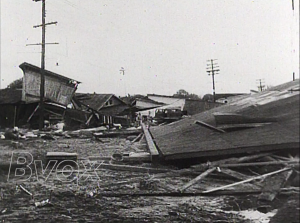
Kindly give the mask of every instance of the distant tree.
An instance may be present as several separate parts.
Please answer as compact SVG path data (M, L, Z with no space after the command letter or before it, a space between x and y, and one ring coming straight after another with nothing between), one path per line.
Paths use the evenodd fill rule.
M193 94L189 94L188 97L190 99L197 99L198 100L202 98L197 95L192 93Z
M197 95L192 93L193 94L189 94L186 90L182 89L181 89L176 92L177 93L172 96L182 98L196 99L200 99L201 98Z
M189 95L189 93L183 89L179 89L181 90L178 90L174 96L176 95L177 96L181 97L185 97Z
M209 102L213 101L213 95L211 94L205 94L202 98L203 101Z
M20 78L16 80L15 80L8 85L7 88L14 89L22 89L23 83L23 78L24 77Z

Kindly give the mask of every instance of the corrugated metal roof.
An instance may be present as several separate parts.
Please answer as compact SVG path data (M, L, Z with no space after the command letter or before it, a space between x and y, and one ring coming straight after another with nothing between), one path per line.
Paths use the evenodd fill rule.
M295 89L299 88L299 80L287 83L257 94L244 96L233 102L195 115L165 126L154 127L150 129L155 142L165 159L172 159L191 158L207 156L218 156L224 154L230 154L277 149L299 148L299 91L290 92L289 89ZM277 121L267 125L224 133L220 133L196 124L195 121L198 120L216 126L214 112L231 113L239 114L254 118L263 118L267 117L276 119Z

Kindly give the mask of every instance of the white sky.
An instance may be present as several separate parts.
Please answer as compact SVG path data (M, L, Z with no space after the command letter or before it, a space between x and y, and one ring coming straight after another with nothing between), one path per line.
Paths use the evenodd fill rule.
M46 69L82 82L79 86L78 92L113 93L117 95L134 94L139 93L144 94L151 93L171 95L180 89L203 96L207 93L212 93L212 78L206 74L207 59L217 59L220 69L220 74L216 75L216 93L235 93L242 92L249 93L250 89L257 90L258 79L263 79L265 85L276 85L292 80L292 73L296 71L296 78L299 78L299 0L295 0L295 11L292 10L292 0L145 0L46 0L47 22L58 21L57 25L47 26L46 42L59 42L59 45L46 45ZM24 46L28 44L41 42L41 28L34 29L33 25L41 24L41 3L30 0L1 0L1 88L6 87L9 83L23 75L19 65L24 62L40 66L40 46ZM122 66L126 69L124 77L119 70Z

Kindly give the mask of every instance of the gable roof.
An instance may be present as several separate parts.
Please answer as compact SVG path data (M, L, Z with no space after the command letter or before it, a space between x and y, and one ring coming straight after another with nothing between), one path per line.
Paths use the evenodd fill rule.
M290 89L299 89L299 80L287 83L259 93L258 94L241 96L240 100L235 100L225 105L197 114L193 116L168 125L157 127L152 127L150 130L157 146L165 159L175 159L190 158L210 156L218 156L226 154L235 154L248 153L256 151L265 151L285 149L299 148L299 98L299 91L290 91ZM202 125L195 124L196 120L212 126L216 126L216 121L214 115L215 112L224 113L231 113L238 114L255 119L271 118L277 120L258 127L222 133L214 131Z
M126 103L119 98L113 94L100 94L92 93L94 94L86 93L75 93L74 101L80 104L82 104L91 108L97 111L103 107L104 107L105 103L111 99L112 97L115 99L120 101L122 105L127 105Z
M0 103L1 105L8 104L16 104L20 102L21 102L22 94L22 90L15 89L11 89L7 88L8 89L1 89L0 92Z
M71 81L76 81L78 84L82 82L80 82L69 78L56 73L52 72L48 70L45 70L45 76L53 77L62 81L69 83ZM34 65L30 64L26 62L25 62L18 66L23 70L24 73L27 70L35 71L36 73L40 73L41 69L41 68Z
M79 102L79 104L83 104L95 110L98 110L105 105L105 103L114 95L112 94L99 94L81 93L75 93L75 100Z

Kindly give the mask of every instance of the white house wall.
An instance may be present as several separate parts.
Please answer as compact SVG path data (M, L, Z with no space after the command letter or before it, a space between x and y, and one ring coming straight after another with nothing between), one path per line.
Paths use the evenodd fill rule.
M141 111L136 113L140 113L142 115L148 115L146 116L150 115L152 117L156 116L155 115L155 110L158 109L176 108L180 109L182 112L185 104L185 99L177 99L177 101L175 101L171 104L167 105L152 109Z
M185 99L174 98L170 97L166 97L158 96L148 95L147 97L152 100L155 101L163 103L169 105L167 104L172 104L182 100L185 101Z

